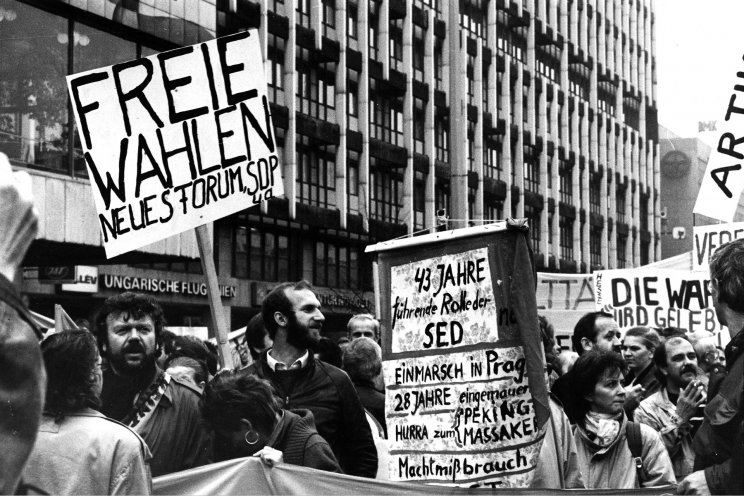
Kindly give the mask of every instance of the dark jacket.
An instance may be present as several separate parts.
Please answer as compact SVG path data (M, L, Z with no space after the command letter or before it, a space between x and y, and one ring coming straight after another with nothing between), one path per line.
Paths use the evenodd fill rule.
M365 381L359 380L353 382L360 400L365 409L375 418L382 428L386 438L387 436L385 414L385 395L376 389L372 383Z
M33 447L41 417L44 397L45 373L38 341L40 333L22 302L15 288L4 276L0 276L0 494L12 494L16 490L23 467Z
M744 330L740 330L727 346L725 352L728 370L728 374L721 383L717 394L707 402L704 420L693 441L693 448L696 454L695 470L705 470L706 481L712 494L744 494L744 406L743 402L744 390Z
M317 431L312 413L304 408L290 411L285 409L282 419L277 426L276 439L271 443L271 447L283 452L283 459L287 463L332 472L342 472L330 446Z
M330 445L344 473L351 475L374 478L377 472L377 455L372 434L366 419L363 406L349 377L341 369L315 359L311 358L306 366L300 369L273 371L266 362L266 352L263 352L257 361L245 369L247 373L251 373L268 380L274 385L276 394L286 409L305 408L313 413L318 432Z
M627 401L624 408L629 420L633 420L633 413L642 401L657 392L661 389L661 385L656 376L656 366L652 361L646 368L639 373L637 377L632 371L626 375L624 383L626 387L639 384L643 387L645 391L642 397L637 401Z

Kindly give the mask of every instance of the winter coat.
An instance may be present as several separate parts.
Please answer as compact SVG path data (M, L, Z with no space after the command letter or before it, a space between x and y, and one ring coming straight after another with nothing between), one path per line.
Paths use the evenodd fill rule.
M642 487L656 487L676 484L672 465L663 443L658 433L645 424L640 424L642 443L642 468L644 476L642 481L638 481L635 462L627 443L626 432L627 418L623 414L618 437L609 446L601 448L590 439L581 423L576 425L574 436L578 452L579 466L584 483L588 489L630 489Z
M247 373L251 373L270 381L275 389L275 393L285 409L308 409L313 413L318 433L329 443L344 473L351 475L374 478L377 472L377 455L371 431L365 417L365 412L354 387L347 374L339 368L311 357L303 368L273 371L267 362L265 350L256 362L244 369Z
M740 330L727 346L725 352L727 362L728 374L721 383L716 396L709 400L705 409L704 420L693 441L693 448L696 454L695 470L705 470L706 481L711 494L744 494L744 340L744 330Z
M660 434L672 462L676 479L680 481L692 472L695 456L692 446L691 424L688 422L682 423L677 415L676 406L669 399L666 388L662 388L661 390L642 401L640 405L635 412L635 421L643 423L651 427Z
M547 426L546 434L542 444L531 488L554 489L581 489L585 488L579 468L577 450L570 423L563 410L557 402L551 398L549 402L550 406L551 419Z
M272 447L282 452L284 461L291 464L332 472L342 472L328 443L320 435L317 431L312 413L308 410L301 409L291 411L285 410L282 419L278 424L273 435Z

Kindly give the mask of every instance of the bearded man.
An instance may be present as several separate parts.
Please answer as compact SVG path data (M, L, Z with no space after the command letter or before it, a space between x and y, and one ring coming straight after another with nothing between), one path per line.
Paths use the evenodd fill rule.
M309 409L314 415L318 432L330 445L345 474L374 478L377 471L377 455L372 434L366 419L364 409L350 379L341 369L316 359L310 350L319 340L325 318L320 310L320 302L306 281L296 283L284 283L276 287L265 297L262 307L263 319L269 336L273 341L273 347L263 352L255 363L243 370L270 381L275 389L275 393L285 409Z
M210 440L200 421L199 401L201 392L195 386L171 377L157 367L156 360L161 347L164 321L163 310L154 298L140 293L127 292L107 299L97 314L95 321L97 337L102 356L106 358L107 365L104 371L100 411L107 416L128 425L144 439L152 453L151 470L153 477L210 463Z
M657 371L657 377L663 385L661 389L641 402L634 414L634 419L650 426L660 433L673 465L676 478L679 482L693 471L695 455L692 445L693 437L702 420L702 405L706 398L703 382L698 377L698 366L697 357L692 345L685 336L676 336L668 339L655 350L654 359Z

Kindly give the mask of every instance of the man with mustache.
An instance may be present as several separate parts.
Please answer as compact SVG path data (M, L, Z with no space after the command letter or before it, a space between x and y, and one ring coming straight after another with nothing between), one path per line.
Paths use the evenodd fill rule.
M692 345L685 336L676 336L668 339L655 350L654 356L657 372L657 377L664 387L644 400L634 412L635 421L646 423L660 433L673 465L675 476L679 482L692 472L695 456L692 446L692 440L701 419L702 412L700 406L706 399L705 389L698 377L697 357Z
M263 352L256 361L244 370L271 382L284 409L309 409L314 416L317 430L330 445L345 474L374 478L377 472L377 455L371 431L365 417L364 409L349 377L340 369L316 359L310 350L320 339L320 334L325 318L320 310L320 302L306 281L295 283L283 283L276 287L265 297L262 307L263 319L269 336L273 341L273 347Z
M154 298L140 293L127 292L107 299L95 318L96 332L100 349L108 364L104 371L100 412L127 425L144 439L152 452L151 469L153 477L202 465L209 462L210 440L200 421L199 400L201 394L195 386L171 377L157 366L156 361L161 346L164 321L163 310Z

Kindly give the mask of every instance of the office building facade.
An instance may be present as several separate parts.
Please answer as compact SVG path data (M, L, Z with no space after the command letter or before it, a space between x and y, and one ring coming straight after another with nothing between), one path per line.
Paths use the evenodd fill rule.
M104 261L90 193L64 85L64 76L250 28L258 29L264 53L272 115L283 169L286 196L216 222L213 230L219 280L235 294L229 305L232 329L245 322L274 282L306 278L320 288L333 330L338 332L351 313L373 309L371 261L363 249L369 244L434 228L446 218L452 228L510 217L529 219L537 270L574 272L637 266L660 258L659 169L655 87L654 12L652 0L262 0L0 0L0 49L9 54L0 63L0 147L17 167L31 170L43 210L42 233L29 255L28 264L42 266L50 252L66 263L98 266L100 274L141 279L197 281L199 268L193 235L188 233L116 259L113 266ZM161 295L173 304L172 320L194 312L192 321L210 322L206 303L189 294ZM78 300L59 287L28 282L32 306L70 295L69 305Z

